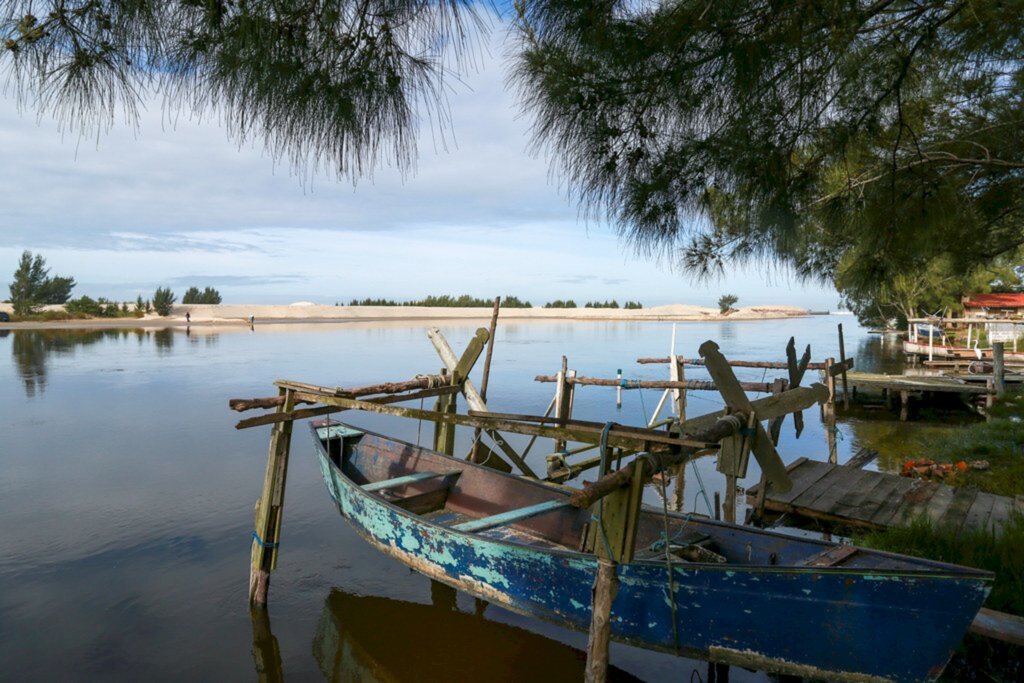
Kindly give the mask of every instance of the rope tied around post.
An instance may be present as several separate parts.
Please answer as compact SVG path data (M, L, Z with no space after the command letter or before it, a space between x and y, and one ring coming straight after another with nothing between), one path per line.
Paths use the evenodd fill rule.
M451 381L451 376L447 375L433 374L416 374L414 378L418 380L427 380L427 389L433 389L448 385Z
M259 536L258 532L254 530L251 536L254 541L260 546L267 549L275 549L279 547L279 543L275 542L266 542Z

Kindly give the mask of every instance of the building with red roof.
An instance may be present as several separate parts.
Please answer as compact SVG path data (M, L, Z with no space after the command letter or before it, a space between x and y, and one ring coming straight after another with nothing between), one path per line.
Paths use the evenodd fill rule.
M987 294L977 294L966 296L962 301L964 308L964 317L986 316L991 317L1013 317L1024 316L1024 293L989 293Z

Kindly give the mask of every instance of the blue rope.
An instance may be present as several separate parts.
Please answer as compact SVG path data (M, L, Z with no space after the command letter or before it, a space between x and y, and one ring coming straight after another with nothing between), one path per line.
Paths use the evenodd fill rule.
M252 538L262 547L269 549L275 549L280 545L277 543L267 542L263 541L255 530L252 533Z

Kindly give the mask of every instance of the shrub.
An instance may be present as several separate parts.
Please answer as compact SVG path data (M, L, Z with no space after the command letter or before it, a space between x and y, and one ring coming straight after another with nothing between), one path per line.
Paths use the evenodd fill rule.
M636 310L643 309L643 305L637 301L626 301L623 308L627 310Z
M574 300L555 300L544 305L544 308L562 309L565 308L577 308L577 305Z
M721 296L718 302L721 314L725 314L732 310L733 305L738 302L738 296L727 294Z

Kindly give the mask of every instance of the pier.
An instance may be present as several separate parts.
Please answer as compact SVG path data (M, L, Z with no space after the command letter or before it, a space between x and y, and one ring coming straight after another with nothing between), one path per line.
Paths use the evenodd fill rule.
M799 458L786 468L793 486L787 493L775 493L769 488L763 497L763 502L759 501L760 483L747 489L748 504L761 506L765 512L790 515L807 521L861 528L878 529L909 526L916 518L925 517L940 526L950 526L960 531L988 529L998 532L1007 521L1014 510L1024 514L1024 497L1011 498L978 491L970 487L955 487L947 484Z

